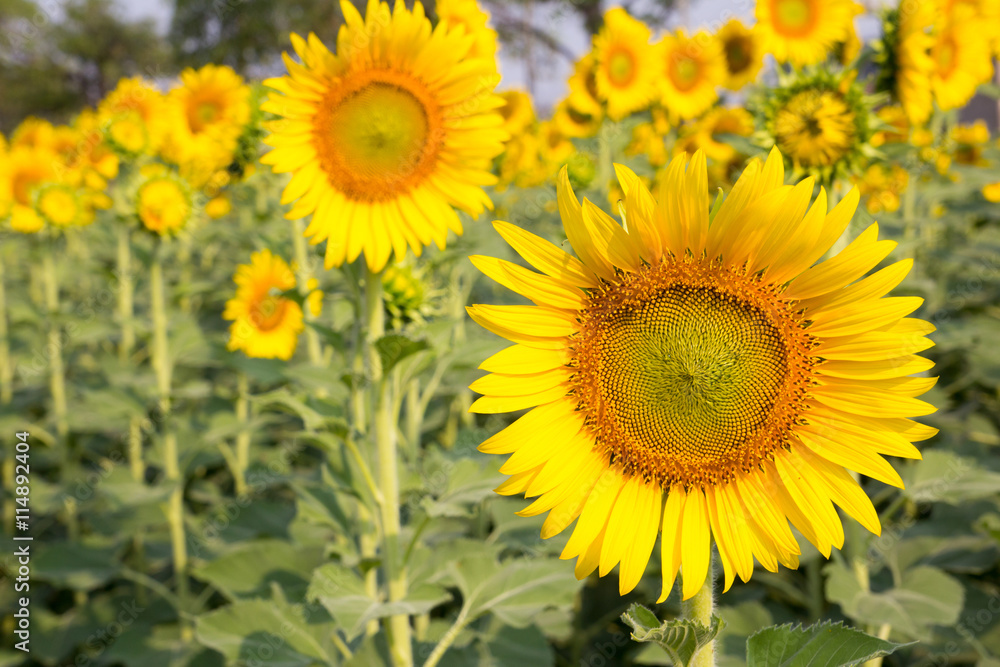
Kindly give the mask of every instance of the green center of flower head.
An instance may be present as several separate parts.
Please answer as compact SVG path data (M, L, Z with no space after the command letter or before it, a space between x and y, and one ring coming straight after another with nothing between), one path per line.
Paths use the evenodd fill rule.
M698 62L691 57L683 54L679 54L671 60L669 71L670 77L674 84L679 90L686 91L694 87L698 81L700 70Z
M812 362L808 356L810 340L794 314L776 299L775 287L762 284L754 276L724 272L711 265L666 264L633 274L593 295L573 350L576 368L574 393L599 446L628 474L640 475L667 488L675 484L690 486L731 479L740 471L755 467L785 441L783 434L798 415Z
M208 100L201 100L196 103L191 105L188 110L188 122L189 126L193 132L197 133L202 131L207 127L217 121L221 113L221 109L216 102Z
M777 22L782 28L796 30L800 30L805 28L811 24L812 20L812 9L808 0L777 0L775 7Z
M373 83L343 101L333 115L332 134L345 162L354 166L361 176L368 175L375 177L387 173L403 175L418 163L427 141L428 121L423 105L410 92L389 84Z
M609 80L613 85L620 86L624 86L631 82L634 77L635 64L632 55L622 50L616 50L609 59L607 71Z

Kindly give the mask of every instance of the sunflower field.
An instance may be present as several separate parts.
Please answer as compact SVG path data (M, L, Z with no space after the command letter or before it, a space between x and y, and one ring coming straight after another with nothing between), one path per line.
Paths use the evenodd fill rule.
M0 666L366 666L370 667L841 666L1000 667L1000 142L996 133L1000 15L998 0L900 0L873 13L851 0L757 0L750 25L728 15L704 30L659 29L623 7L610 7L552 109L500 80L497 32L477 0L341 2L336 41L291 33L281 75L254 82L216 63L184 70L177 80L128 78L66 125L28 117L0 142L0 452L4 546L0 560ZM860 40L855 22L879 24L876 38ZM974 95L994 115L968 121Z

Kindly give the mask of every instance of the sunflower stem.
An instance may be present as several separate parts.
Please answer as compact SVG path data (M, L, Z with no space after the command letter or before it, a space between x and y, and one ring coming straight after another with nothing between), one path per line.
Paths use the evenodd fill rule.
M7 315L3 257L0 251L0 404L8 404L12 401L13 391L13 367L11 363L8 322Z
M240 428L236 437L234 481L236 495L242 497L247 493L246 473L249 466L249 462L251 439L251 433L249 427L249 380L245 373L239 372L237 383L237 399L235 409Z
M57 433L63 442L67 441L68 431L65 373L62 352L61 330L57 320L59 308L59 291L54 260L54 239L50 239L43 254L43 267L45 287L45 303L48 316L48 350L50 373L50 389Z
M696 621L707 628L711 626L714 607L714 567L710 558L707 576L700 590L690 599L682 602L682 618ZM694 655L689 667L714 667L715 663L714 639Z
M407 575L399 547L401 529L396 425L393 419L392 379L385 374L376 344L385 333L384 300L381 274L366 268L365 292L366 356L367 368L375 406L373 416L373 429L377 453L379 482L384 500L380 507L383 539L383 565L389 603L404 599L407 591ZM397 667L409 667L413 664L410 634L410 621L406 614L397 614L387 618L387 631L393 662Z
M120 224L118 229L117 248L118 311L121 328L121 336L118 350L120 360L124 363L128 360L135 343L135 334L133 320L133 285L131 263L131 235L130 228L124 224Z
M171 372L168 347L166 305L162 261L165 245L161 242L154 253L150 271L153 330L153 364L157 380L160 414L163 424L163 447L165 477L173 486L168 500L167 516L171 539L175 581L180 610L181 637L187 642L193 638L192 629L186 615L188 609L187 553L183 511L183 480L181 474L176 436L170 420L171 404Z
M313 274L311 258L307 251L307 244L304 234L305 230L303 221L299 219L293 222L293 232L294 252L299 290L303 297L307 296L309 292L307 285ZM306 326L307 351L311 364L315 366L323 366L323 354L318 332L312 326ZM307 323L316 320L307 304L303 309L304 318Z

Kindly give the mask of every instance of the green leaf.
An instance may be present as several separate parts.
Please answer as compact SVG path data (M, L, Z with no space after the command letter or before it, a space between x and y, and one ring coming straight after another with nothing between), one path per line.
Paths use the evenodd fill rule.
M929 634L929 625L951 625L957 622L964 601L964 589L957 580L936 568L925 566L918 566L902 572L900 586L881 592L872 592L862 589L853 573L841 565L832 562L824 570L827 576L826 593L828 599L841 605L844 614L860 624L890 624L895 630L915 638L926 638Z
M352 569L336 563L326 563L314 571L306 595L307 600L319 602L333 617L340 628L344 630L349 640L359 635L363 629L366 614L378 605L378 601L366 593L364 582L358 573Z
M231 599L265 593L272 583L278 583L294 598L299 598L305 593L311 573L322 561L322 548L315 546L306 547L279 540L258 540L251 542L242 542L230 551L194 571L194 576L209 583Z
M621 617L623 622L632 628L632 639L639 642L652 642L660 646L668 655L675 667L687 667L698 652L716 638L724 624L718 616L713 616L709 627L697 621L689 619L671 619L661 623L653 612L639 604L634 603Z
M423 350L429 349L429 344L424 340L414 340L404 335L398 334L388 334L378 339L375 344L380 356L382 364L382 373L387 374L397 364L405 358Z
M116 576L119 570L118 554L120 547L116 544L110 544L67 542L36 542L37 548L31 563L32 577L77 590L90 590L102 585Z
M747 642L747 667L853 667L874 658L886 656L903 646L909 646L876 638L838 623L825 622L806 627L790 625L772 626L755 633Z
M924 459L911 465L911 475L905 491L915 502L943 502L956 505L983 498L992 498L1000 494L1000 473L990 471L974 460L961 457L951 452L933 449L924 453Z
M260 660L273 667L308 667L319 661L323 664L334 664L326 638L332 630L330 623L313 623L313 610L297 605L290 605L281 600L254 600L241 600L199 617L196 623L196 636L199 642L222 653L230 664L252 664Z

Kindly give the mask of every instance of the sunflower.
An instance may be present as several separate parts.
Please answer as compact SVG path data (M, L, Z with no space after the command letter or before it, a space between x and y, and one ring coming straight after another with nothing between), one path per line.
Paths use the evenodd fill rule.
M952 157L955 163L981 167L988 166L989 162L984 158L983 151L989 141L989 130L984 121L979 120L972 124L956 126L950 131L949 141L955 145Z
M489 14L483 11L475 0L438 0L435 4L435 12L440 22L450 26L462 26L468 35L472 36L474 40L469 56L475 58L495 59L497 51L497 33L488 26Z
M763 41L765 51L772 54L780 63L788 62L796 66L800 66L818 63L824 60L831 49L839 42L846 42L849 38L855 12L853 0L758 0L756 7L757 29Z
M574 66L574 72L568 80L569 94L566 101L569 106L579 113L588 115L599 120L604 116L604 108L599 98L596 81L597 65L593 50L578 60Z
M55 180L57 176L56 167L60 162L58 156L48 148L37 148L25 143L17 144L12 146L0 162L0 214L4 217L9 217L12 230L24 233L33 233L43 229L44 221L34 209L35 194L44 184Z
M672 116L687 119L693 118L708 109L717 99L716 87L724 83L727 75L726 62L721 43L713 36L702 30L689 38L683 30L679 30L674 34L664 36L661 47L664 70L661 75L662 103Z
M669 157L666 144L666 137L656 131L655 125L651 122L636 124L632 130L630 143L625 147L625 154L630 156L639 155L645 156L652 167L658 168L666 164Z
M290 220L313 214L306 233L315 244L327 239L325 263L328 268L352 261L364 252L369 269L380 270L393 252L399 261L410 247L418 256L431 241L443 249L449 229L460 234L463 228L454 206L475 217L493 205L482 187L497 182L490 172L491 160L504 149L503 117L495 110L504 102L492 92L498 80L494 59L469 57L472 41L463 31L442 24L433 29L418 1L412 12L399 2L391 12L386 3L370 0L364 19L347 0L340 3L346 20L338 36L338 54L333 54L312 34L307 41L294 34L291 41L304 64L285 58L290 75L264 82L276 90L262 108L283 118L268 124L272 132L264 141L275 148L260 159L276 172L293 174L281 202L298 201L286 215Z
M920 125L927 121L933 110L933 97L930 78L935 65L929 52L935 41L931 33L937 21L936 5L930 1L909 3L902 9L894 9L884 12L882 20L883 38L877 43L875 61L879 68L875 89L888 92L898 101L911 124Z
M889 105L881 108L876 112L881 129L873 133L871 144L876 147L886 144L898 144L907 142L910 132L909 119L901 105Z
M656 49L650 44L650 30L645 24L629 15L625 9L617 7L605 12L603 27L593 39L593 50L595 65L595 84L598 99L606 104L608 117L616 122L632 113L646 109L653 100L658 76Z
M702 149L708 159L708 183L710 191L714 192L720 187L729 188L745 164L748 156L735 148L726 138L727 135L748 137L754 132L754 117L746 110L738 107L732 108L717 107L712 109L696 122L688 125L682 129L673 150L674 156L683 152L693 154Z
M717 38L721 43L726 62L727 74L724 86L730 90L738 91L746 85L755 81L763 65L763 45L759 37L758 33L748 28L739 20L734 18L728 21L717 33Z
M15 128L10 137L10 148L21 147L51 150L54 142L55 128L50 122L34 117L27 117Z
M963 107L975 94L979 84L987 82L993 74L988 34L978 28L977 23L969 21L949 23L936 34L930 51L934 66L930 79L935 101L942 110L949 110Z
M161 149L163 156L169 161L180 166L193 184L200 186L216 171L232 162L239 138L251 118L250 91L238 74L227 66L207 65L198 70L188 69L182 72L180 85L172 90L167 97L169 128L169 135Z
M596 136L601 124L601 117L578 111L571 105L567 99L558 103L553 111L552 120L561 133L568 137L586 138Z
M985 185L981 190L983 197L988 201L992 203L1000 203L1000 181Z
M299 334L304 330L303 312L298 303L280 294L296 288L296 279L290 267L284 260L266 249L252 254L250 264L239 265L234 276L237 289L235 297L227 302L223 317L234 322L230 328L230 339L227 347L231 351L242 350L248 357L289 360L296 349Z
M525 131L535 122L536 118L531 97L527 92L520 90L510 90L497 93L504 103L498 110L504 121L503 130L512 138Z
M63 228L88 225L94 221L94 211L85 192L78 188L65 183L51 182L43 185L39 188L35 196L35 210L45 222L57 228Z
M901 478L882 455L921 458L912 442L930 437L936 431L909 419L934 412L934 407L917 399L936 379L909 376L931 369L932 363L914 354L931 346L931 324L905 317L922 303L918 297L883 297L905 277L912 263L906 259L863 279L896 245L880 240L873 224L838 256L816 264L847 227L859 200L854 189L829 213L823 188L810 208L814 181L784 186L783 157L774 149L765 164L751 163L711 221L704 154L674 158L657 202L629 169L617 168L625 195L623 227L587 200L581 206L561 173L556 194L565 230L577 257L511 224L496 222L497 231L541 274L488 256L472 259L486 275L533 300L536 306L472 306L469 315L484 327L515 343L481 364L490 374L474 382L474 413L532 410L479 447L484 453L512 454L500 471L511 476L496 491L538 498L518 514L529 517L549 511L540 535L548 539L578 520L561 556L577 559L576 576L605 575L619 563L619 591L626 594L639 582L660 532L663 582L661 602L669 595L679 568L683 569L682 598L692 598L706 579L714 536L729 588L737 574L747 582L757 561L767 570L797 566L800 549L788 521L826 557L845 540L835 504L874 533L880 532L878 514L848 469L901 488Z
M909 175L905 168L895 164L888 166L880 163L876 163L869 166L863 175L855 180L858 186L860 195L865 198L867 211L874 215L883 212L893 212L898 210L901 203L900 196L908 187Z
M139 153L153 153L158 150L169 129L169 120L166 112L164 96L149 83L137 77L121 79L115 87L98 106L98 114L103 124L108 126L109 137L116 148L122 150L131 157Z
M776 88L760 92L763 99L754 104L763 114L763 130L759 133L760 143L766 147L777 146L790 162L796 174L805 173L815 176L828 183L839 177L847 177L860 172L872 150L870 144L873 123L869 115L874 102L867 98L850 71L837 75L822 71L811 74L800 74Z
M161 169L149 175L138 187L135 197L136 215L146 229L162 236L174 235L181 230L190 222L193 212L193 197L190 185L179 176Z

